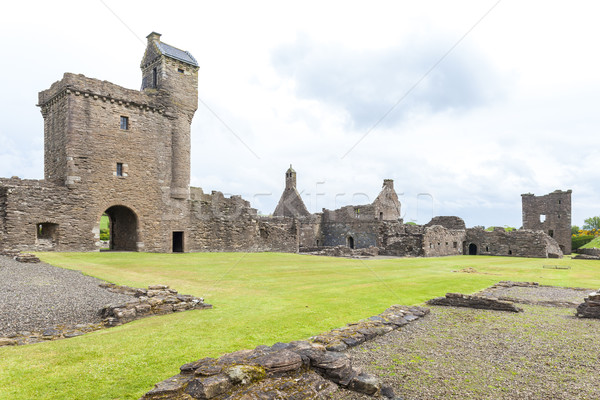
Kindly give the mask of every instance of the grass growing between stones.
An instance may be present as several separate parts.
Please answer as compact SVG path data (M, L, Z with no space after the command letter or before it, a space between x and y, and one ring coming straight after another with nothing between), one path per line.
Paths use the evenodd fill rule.
M417 304L450 291L472 293L501 280L537 281L543 284L563 286L600 287L599 262L583 260L553 260L468 256L455 257L372 260L368 261L274 253L205 253L183 254L109 253L46 253L38 255L45 261L61 267L79 270L87 274L119 284L142 287L152 284L166 284L182 293L203 297L215 309L187 312L149 318L75 338L20 347L0 348L0 399L137 399L157 382L177 373L181 364L201 358L264 344L301 339L381 312L392 304ZM572 269L544 269L543 264L569 265ZM470 267L478 273L453 272Z

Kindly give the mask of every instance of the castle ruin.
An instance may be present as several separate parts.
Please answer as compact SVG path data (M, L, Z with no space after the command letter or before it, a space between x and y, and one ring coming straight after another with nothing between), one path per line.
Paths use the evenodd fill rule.
M291 166L285 173L285 189L272 217L259 216L249 203L238 196L225 197L221 192L204 193L200 188L190 187L190 127L198 102L198 63L191 54L161 41L161 35L154 32L147 36L148 42L141 64L142 78L141 91L127 89L112 83L69 73L39 94L39 105L44 121L44 180L0 179L0 249L39 251L96 251L100 249L100 218L106 214L110 222L110 246L111 250L163 252L234 251L265 251L296 252L338 246L354 249L377 247L380 254L399 256L440 256L466 254L479 254L539 257L556 257L570 253L570 192L555 192L545 196L523 195L523 230L512 232L488 232L475 228L468 229L459 217L437 217L424 226L404 224L401 218L401 207L391 179L384 180L382 190L373 203L310 214L296 188L296 173ZM540 214L546 215L546 220L540 222Z

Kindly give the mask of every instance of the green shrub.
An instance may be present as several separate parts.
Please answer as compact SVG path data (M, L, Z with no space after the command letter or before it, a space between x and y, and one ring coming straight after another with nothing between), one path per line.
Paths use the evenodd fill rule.
M106 241L110 240L110 233L108 228L103 228L101 229L100 230L100 240Z
M594 239L594 235L582 235L578 236L573 236L572 239L572 249L575 250L586 244Z

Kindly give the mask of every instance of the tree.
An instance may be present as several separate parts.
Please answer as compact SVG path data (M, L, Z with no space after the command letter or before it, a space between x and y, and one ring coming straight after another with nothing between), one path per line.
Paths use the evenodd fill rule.
M584 220L585 224L583 225L583 229L587 230L600 229L600 216L593 216L595 217L591 217Z
M578 234L580 229L579 226L573 225L572 224L571 231L572 235L576 235Z

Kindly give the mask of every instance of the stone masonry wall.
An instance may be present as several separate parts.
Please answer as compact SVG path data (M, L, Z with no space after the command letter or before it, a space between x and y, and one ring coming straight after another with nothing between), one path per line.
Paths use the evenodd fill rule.
M297 228L292 219L275 219L259 217L256 210L250 207L249 203L237 195L226 199L221 192L214 191L210 194L203 194L199 188L193 188L191 206L191 228L189 233L190 241L189 251L271 251L294 252L298 251L297 234Z
M4 226L5 235L2 246L7 249L44 251L51 250L60 250L83 251L95 249L91 227L88 232L79 222L79 215L74 215L73 209L83 207L84 201L81 196L73 195L66 187L47 184L43 181L12 179L0 179L0 185L6 192ZM58 224L59 240L51 241L39 241L37 231L39 223L47 223ZM88 242L81 239L88 237Z
M476 246L476 254L487 255L529 257L537 257L542 258L553 257L555 258L562 257L562 253L557 242L543 232L522 229L507 232L502 228L495 228L493 232L486 231L481 228L472 228L467 229L464 253L469 255L469 248L472 244Z
M463 245L466 235L465 230L447 229L439 225L432 225L424 228L423 245L423 253L425 257L434 257L456 255L463 255Z
M424 229L422 226L401 224L401 223L384 222L380 227L380 235L382 239L381 247L378 254L392 256L409 256L414 257L423 256L423 245Z
M564 254L571 254L571 190L563 191L557 190L549 194L542 196L535 196L532 194L522 194L523 229L537 230L541 230L556 240Z

